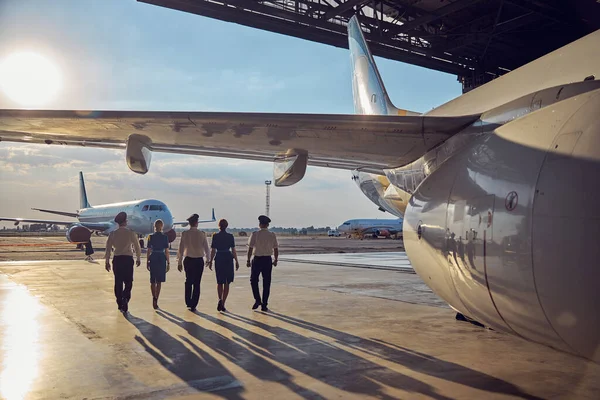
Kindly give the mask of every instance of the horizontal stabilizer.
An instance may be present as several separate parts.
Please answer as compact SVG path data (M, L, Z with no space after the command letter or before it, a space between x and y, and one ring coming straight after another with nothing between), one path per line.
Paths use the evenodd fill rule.
M78 217L78 214L76 213L67 212L51 210L42 209L32 208L32 210L40 211L41 212L59 215L76 218Z
M216 209L212 208L212 218L209 220L199 220L198 223L203 223L214 222L216 221L215 214L215 210ZM187 221L183 221L179 222L175 222L174 221L173 226L181 226L185 227L185 226L189 225L189 222Z

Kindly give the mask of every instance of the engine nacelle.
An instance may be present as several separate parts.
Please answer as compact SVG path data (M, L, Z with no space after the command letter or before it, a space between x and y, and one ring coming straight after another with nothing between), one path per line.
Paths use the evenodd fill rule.
M377 236L382 236L387 237L391 236L391 234L389 230L385 229L379 229L375 232Z
M285 153L277 156L274 161L274 179L276 187L290 186L300 181L304 177L308 162L308 154L305 150L299 149L290 149Z
M92 232L88 229L80 225L73 225L67 230L66 235L67 240L72 243L85 243L89 241L91 237Z
M357 170L352 171L352 178L366 197L370 199L373 203L377 205L380 210L388 212L395 216L402 217L405 211L410 195L398 189L390 184L390 182L386 176L373 174Z
M150 138L144 135L136 134L131 134L127 140L125 156L126 154L126 161L131 171L140 174L146 174L150 167L152 152L151 148L152 142Z
M597 261L600 257L598 242L600 235L600 189L596 184L600 171L600 89L558 103L517 119L476 140L449 159L422 182L413 195L407 208L404 224L404 243L414 269L433 290L456 310L488 326L600 362L600 291L596 288L600 277Z
M177 235L175 230L173 229L170 230L166 232L166 233L169 243L171 243L176 240Z

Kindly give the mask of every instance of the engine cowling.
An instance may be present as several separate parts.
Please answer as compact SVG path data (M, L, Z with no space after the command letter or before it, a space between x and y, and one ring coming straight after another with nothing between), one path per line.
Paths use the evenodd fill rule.
M390 234L389 230L385 229L380 229L376 231L376 235L378 236L382 236L386 237L390 236Z
M166 232L166 233L169 243L171 243L176 240L177 235L175 230L173 229L170 230Z
M600 362L600 292L596 289L600 274L595 261L600 258L600 247L596 244L600 233L600 190L595 184L600 173L600 90L566 100L513 121L478 139L448 160L422 182L411 198L404 222L404 243L414 269L431 288L458 311L496 329L505 331Z
M69 242L74 243L84 243L89 241L91 237L92 232L88 229L83 226L79 225L73 225L67 230L66 237Z

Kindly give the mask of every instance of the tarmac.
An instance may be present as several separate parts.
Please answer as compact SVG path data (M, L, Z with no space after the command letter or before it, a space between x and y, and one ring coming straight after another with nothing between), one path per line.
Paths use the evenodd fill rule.
M204 270L200 303L196 314L186 309L183 300L183 274L173 268L167 276L159 302L160 310L153 310L147 271L143 266L137 268L128 316L118 312L113 293L113 275L104 270L103 259L96 263L81 261L37 261L0 262L0 397L7 399L123 399L205 398L248 399L510 399L597 399L600 392L600 366L519 338L455 320L455 313L432 293L417 275L400 271L284 261L274 270L270 313L253 312L248 270L243 264L232 286L226 313L218 313L214 271Z

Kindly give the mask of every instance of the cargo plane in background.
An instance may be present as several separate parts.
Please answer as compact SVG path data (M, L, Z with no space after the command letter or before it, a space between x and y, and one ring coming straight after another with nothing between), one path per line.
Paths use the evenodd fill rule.
M144 247L143 237L154 232L154 222L160 218L164 223L164 231L172 243L176 237L175 226L187 226L189 222L174 222L171 212L164 202L152 199L148 199L94 206L89 205L82 171L79 175L80 203L80 208L76 213L42 209L33 209L39 211L68 217L77 218L78 222L50 220L17 218L0 217L0 221L14 221L16 226L22 222L69 226L66 235L68 241L74 243L84 243L90 240L92 232L107 234L119 227L114 221L114 217L123 210L128 216L128 227L140 236L140 245ZM198 222L203 223L216 221L213 207L212 212L212 219Z
M600 93L600 30L590 34L423 114L397 108L391 103L356 16L348 24L355 115L188 112L45 110L20 109L0 110L0 140L8 141L125 149L125 162L137 174L149 171L152 151L228 157L274 162L274 185L290 186L303 178L307 164L352 170L361 189L379 207L403 219L404 246L414 269L434 292L461 313L488 326L600 362L600 270L596 264L600 257L600 224L589 222L600 220ZM159 202L132 205L139 208Z

